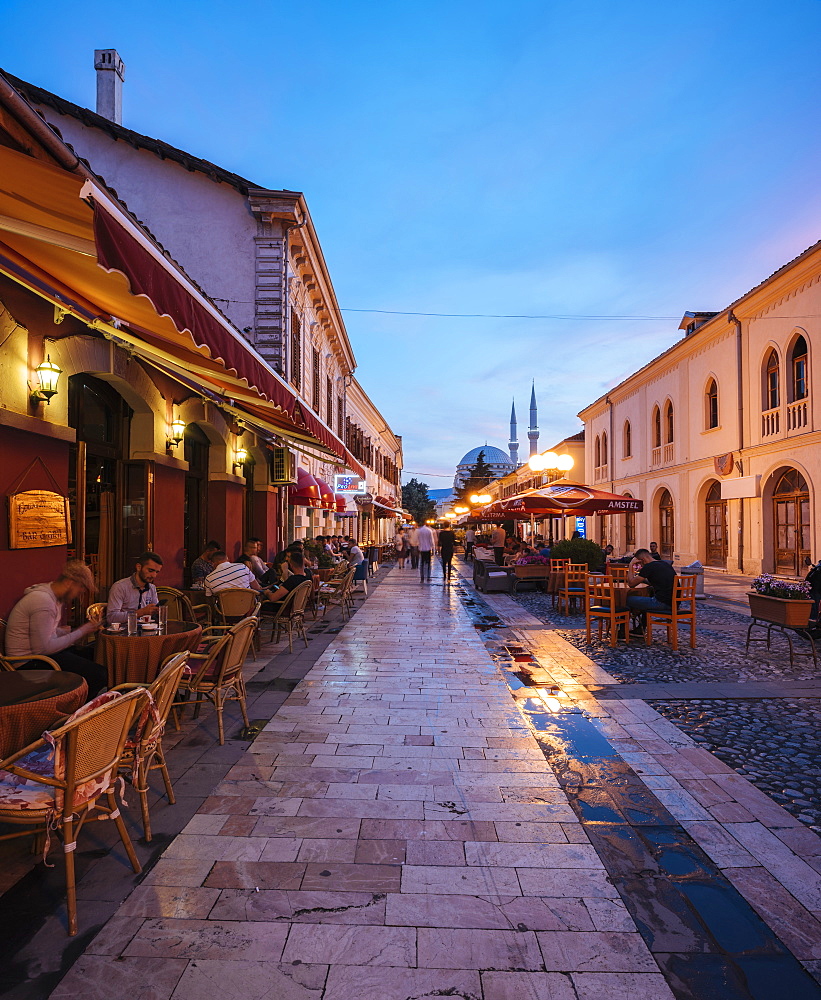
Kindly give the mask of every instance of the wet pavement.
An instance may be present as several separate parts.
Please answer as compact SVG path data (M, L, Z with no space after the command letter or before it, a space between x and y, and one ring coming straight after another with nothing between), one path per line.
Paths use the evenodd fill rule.
M420 584L415 573L393 569L346 626L329 639L307 673L267 678L279 699L273 718L215 779L196 810L102 927L78 942L53 997L197 1000L212 993L272 1000L406 1000L445 996L474 1000L710 1000L714 998L820 998L821 926L821 838L639 697L607 670L504 595L477 596L468 582Z

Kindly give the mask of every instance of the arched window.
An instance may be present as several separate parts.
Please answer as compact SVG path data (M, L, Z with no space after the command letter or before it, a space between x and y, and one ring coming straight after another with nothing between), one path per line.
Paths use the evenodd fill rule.
M654 448L659 448L661 445L661 414L658 406L655 405L652 416L652 444Z
M608 458L608 442L607 433L603 431L601 439L601 464L603 467L607 467L609 463Z
M806 398L808 394L807 377L807 345L804 336L799 336L795 342L791 353L792 381L792 399L795 401Z
M710 379L705 393L706 425L708 429L719 427L718 404L718 389L715 379Z
M727 552L727 501L722 499L720 482L714 481L707 493L705 500L706 534L706 565L726 568Z
M779 384L780 380L780 369L778 355L775 350L771 350L766 363L765 380L765 391L764 410L770 410L779 406L780 398Z
M629 420L627 420L624 425L623 434L623 457L628 458L632 457L632 438L631 425Z
M665 407L665 443L669 444L674 442L674 414L672 402L669 399Z
M804 559L810 555L810 510L808 486L803 476L796 469L789 469L780 476L773 493L775 538L775 566L776 572L798 575L804 573Z
M660 551L663 558L672 560L673 556L675 540L674 529L674 509L673 500L669 490L664 489L659 498L659 525Z
M601 466L601 445L599 436L597 435L595 439L594 452L594 467L597 469Z

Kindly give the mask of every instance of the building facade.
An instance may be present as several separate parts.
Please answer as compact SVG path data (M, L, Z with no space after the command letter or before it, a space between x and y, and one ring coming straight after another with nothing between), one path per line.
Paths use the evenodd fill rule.
M68 554L84 558L97 572L103 598L110 583L129 572L142 549L156 549L165 561L161 582L178 587L188 583L188 568L208 538L218 539L233 558L247 536L261 537L268 557L296 533L351 533L341 498L311 498L308 519L296 484L302 469L333 485L337 472L366 479L366 468L345 445L348 423L347 402L355 361L302 195L286 191L275 206L271 192L243 193L214 167L211 176L134 142L119 167L119 195L141 203L135 214L147 219L150 204L174 205L172 245L166 248L153 233L161 211L144 228L117 195L94 158L114 169L114 160L93 147L106 135L93 111L61 115L61 134L71 133L71 147L49 128L23 91L0 76L0 159L4 183L0 198L0 441L4 495L40 490L69 500L70 538L59 544L16 549L10 525L2 526L0 545L7 571L0 582L0 617L28 584L52 578ZM401 465L401 444L382 419L366 415L358 420L378 455ZM31 394L40 376L34 371L46 357L60 369L57 394L47 402ZM209 199L224 206L215 232L210 231ZM163 162L182 172L166 185ZM129 143L105 137L120 152ZM389 495L385 478L373 482ZM395 479L392 465L378 468ZM190 263L203 268L191 277Z
M656 539L665 557L686 564L696 560L720 570L754 576L762 571L804 577L806 558L819 558L819 486L821 482L821 426L814 412L814 399L821 391L821 380L813 354L821 329L821 244L814 245L719 313L686 313L680 326L685 335L678 343L579 413L587 434L586 473L588 483L644 500L644 513L601 519L601 540L612 542L620 554Z

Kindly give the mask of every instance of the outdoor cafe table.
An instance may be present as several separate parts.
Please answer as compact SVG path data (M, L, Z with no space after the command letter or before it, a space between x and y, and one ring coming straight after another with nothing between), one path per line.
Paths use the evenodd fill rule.
M46 669L25 669L0 673L0 759L4 759L35 740L60 717L72 713L84 703L88 694L86 681L80 676L71 672Z
M197 647L203 628L195 623L169 621L163 633L138 630L138 635L128 635L124 628L117 631L101 630L96 636L95 661L107 667L109 687L127 682L150 683L155 679L165 659L173 654L186 650L193 650Z

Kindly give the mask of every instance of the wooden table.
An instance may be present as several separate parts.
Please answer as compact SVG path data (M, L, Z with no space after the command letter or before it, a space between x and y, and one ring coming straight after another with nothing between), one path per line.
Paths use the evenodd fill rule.
M95 651L95 660L108 668L109 687L126 682L150 683L154 680L167 656L186 650L193 650L197 647L203 628L195 623L169 621L163 634L152 631L130 636L122 629L115 632L104 630L98 633Z
M41 733L61 717L72 713L86 701L88 691L86 681L78 675L67 671L25 669L0 673L0 759L4 759L39 738Z

